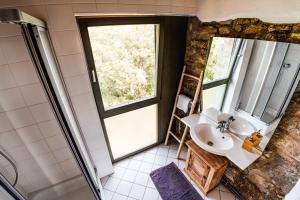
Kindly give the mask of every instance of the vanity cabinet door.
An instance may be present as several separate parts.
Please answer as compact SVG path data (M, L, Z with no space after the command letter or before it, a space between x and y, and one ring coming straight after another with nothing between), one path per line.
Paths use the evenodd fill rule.
M197 178L196 180L204 187L210 170L210 168L209 166L205 164L205 162L198 157L195 153L191 152L190 157L191 155L189 162L189 168L194 174Z
M206 194L216 186L218 185L223 175L228 163L226 158L209 153L202 149L198 146L191 140L186 143L188 147L188 153L186 163L185 171L188 175L202 191Z

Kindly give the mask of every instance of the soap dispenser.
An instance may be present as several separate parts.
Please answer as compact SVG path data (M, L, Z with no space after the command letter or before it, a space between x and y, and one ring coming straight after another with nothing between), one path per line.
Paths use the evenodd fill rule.
M258 147L261 141L263 136L260 133L261 130L258 131L256 131L251 134L251 136L246 137L244 140L243 145L242 143L242 148L243 148L248 151L251 152L253 152L253 147L259 148Z

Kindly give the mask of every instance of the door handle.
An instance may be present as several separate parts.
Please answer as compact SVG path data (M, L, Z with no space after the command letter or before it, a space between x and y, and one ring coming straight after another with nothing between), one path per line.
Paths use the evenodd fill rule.
M94 70L90 71L92 72L92 82L94 83L98 82L96 80L96 75Z

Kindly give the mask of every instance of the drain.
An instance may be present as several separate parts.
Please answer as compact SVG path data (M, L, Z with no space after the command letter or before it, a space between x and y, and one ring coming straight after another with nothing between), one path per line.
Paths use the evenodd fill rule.
M210 146L213 146L214 143L210 141L209 141L206 143Z
M223 137L222 135L222 139L225 139L224 135Z

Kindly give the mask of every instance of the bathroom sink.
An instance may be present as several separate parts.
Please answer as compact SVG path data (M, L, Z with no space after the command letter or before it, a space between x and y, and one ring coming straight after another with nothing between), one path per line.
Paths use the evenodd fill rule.
M236 134L240 135L247 136L251 135L256 129L250 122L243 118L238 116L234 116L235 120L232 122L231 123L229 127L229 131ZM217 118L218 122L221 121L227 121L230 116L232 116L232 115L225 113L221 113Z
M233 140L230 135L230 134L226 133L222 133L215 127L210 124L206 123L200 123L202 124L198 124L191 128L191 136L194 142L198 145L203 149L211 153L219 155L225 155L227 151L231 149L233 146Z

